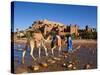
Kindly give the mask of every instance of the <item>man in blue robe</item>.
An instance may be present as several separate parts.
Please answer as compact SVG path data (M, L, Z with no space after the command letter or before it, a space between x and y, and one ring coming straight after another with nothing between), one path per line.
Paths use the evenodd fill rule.
M69 36L67 42L67 48L68 52L72 52L72 40L71 36Z

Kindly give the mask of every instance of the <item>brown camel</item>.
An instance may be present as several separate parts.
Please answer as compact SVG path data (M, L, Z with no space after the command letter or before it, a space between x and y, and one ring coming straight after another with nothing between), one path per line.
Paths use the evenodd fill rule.
M39 48L39 59L40 57L41 51L41 47L44 47L45 52L46 56L48 56L47 49L45 45L46 41L50 38L49 37L45 40L42 34L40 33L42 32L35 32L35 34L34 32L31 38L31 39L28 40L26 45L26 49L25 47L26 50L29 45L30 49L30 54L35 61L37 59L33 56L33 52L35 47ZM24 65L24 57L26 53L26 51L25 49L22 53L22 62Z

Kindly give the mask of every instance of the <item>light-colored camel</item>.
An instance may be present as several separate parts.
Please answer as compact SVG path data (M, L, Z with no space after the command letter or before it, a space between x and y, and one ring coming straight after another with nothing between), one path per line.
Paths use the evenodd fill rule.
M28 40L26 45L26 49L27 49L28 45L30 48L30 54L35 61L37 59L33 56L33 52L35 47L39 48L39 59L40 57L41 51L41 47L44 47L45 52L46 56L48 56L47 49L45 45L46 41L49 40L49 37L45 40L42 34L40 32L38 33L33 33L32 37L30 37L32 38ZM22 57L22 62L24 65L24 57L26 53L26 50L25 50L23 50Z
M62 40L60 36L58 35L56 35L54 40L51 41L51 49L53 57L54 55L54 49L58 47L59 52L59 56L60 55L62 43Z

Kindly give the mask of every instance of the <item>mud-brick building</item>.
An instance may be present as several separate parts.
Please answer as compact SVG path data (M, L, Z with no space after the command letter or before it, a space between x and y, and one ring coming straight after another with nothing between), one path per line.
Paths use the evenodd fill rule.
M62 24L57 22L49 21L45 19L46 20L40 20L33 22L32 27L34 29L38 29L42 31L45 35L49 32L55 29L56 32L57 29L61 31L63 26L65 25ZM62 27L61 28L61 26L62 26Z
M90 28L87 24L85 27L85 31L90 32L95 32L97 30L94 28Z
M79 34L82 34L86 32L96 32L96 28L89 27L89 25L86 25L84 29L80 29L78 30Z
M72 34L70 35L75 34L73 35L77 36L79 35L78 31L78 27L75 23L75 25L69 24L71 25L67 25L65 29L66 34Z
M57 22L49 21L45 19L46 20L42 20L34 21L32 25L32 29L34 30L38 29L39 30L45 35L46 35L52 31L57 32L59 32L60 35L65 36L67 34L76 34L74 35L78 36L78 26L76 25L71 25L73 24L67 25L65 25L61 23Z

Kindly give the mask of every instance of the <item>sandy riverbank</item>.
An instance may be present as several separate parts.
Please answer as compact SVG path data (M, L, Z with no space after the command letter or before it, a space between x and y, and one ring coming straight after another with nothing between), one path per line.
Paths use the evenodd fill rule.
M97 40L90 40L92 39L86 40L87 39L83 39L81 40L73 40L73 43L97 43Z
M87 69L84 67L88 64L90 65L90 69L96 69L97 67L97 45L96 41L91 40L85 41L87 40L75 40L72 42L76 43L77 44L74 44L73 48L75 48L80 45L80 48L74 52L66 56L68 57L65 58L63 57L63 52L61 53L62 57L58 57L61 59L60 61L57 61L53 64L48 63L46 61L49 59L51 59L51 57L46 57L44 53L44 50L42 50L41 58L40 59L38 58L37 49L34 50L34 56L38 59L35 61L33 60L30 55L26 54L25 59L25 64L21 64L21 58L18 57L20 56L16 56L15 61L14 59L14 64L16 67L14 69L16 74L17 73L28 73L41 72L45 72L60 71L68 71L68 68L67 67L63 67L62 64L65 63L67 64L69 62L74 62L75 64L74 66L77 68L74 70L78 70ZM34 66L35 64L39 65L40 69L39 67L39 70L35 71L30 68L30 66ZM48 64L48 67L42 67L39 63L41 62L45 62ZM57 56L58 56L58 51L56 48L54 52L56 57ZM49 56L51 55L51 50L48 50ZM83 42L81 43L77 43L75 42ZM88 44L83 44L86 43ZM73 70L72 68L71 70Z
M83 39L80 40L80 39L76 40L72 40L74 44L75 43L97 43L97 40L87 39L89 40ZM14 40L14 43L24 44L28 41L25 39L18 39ZM50 42L50 41L51 40L47 41Z

